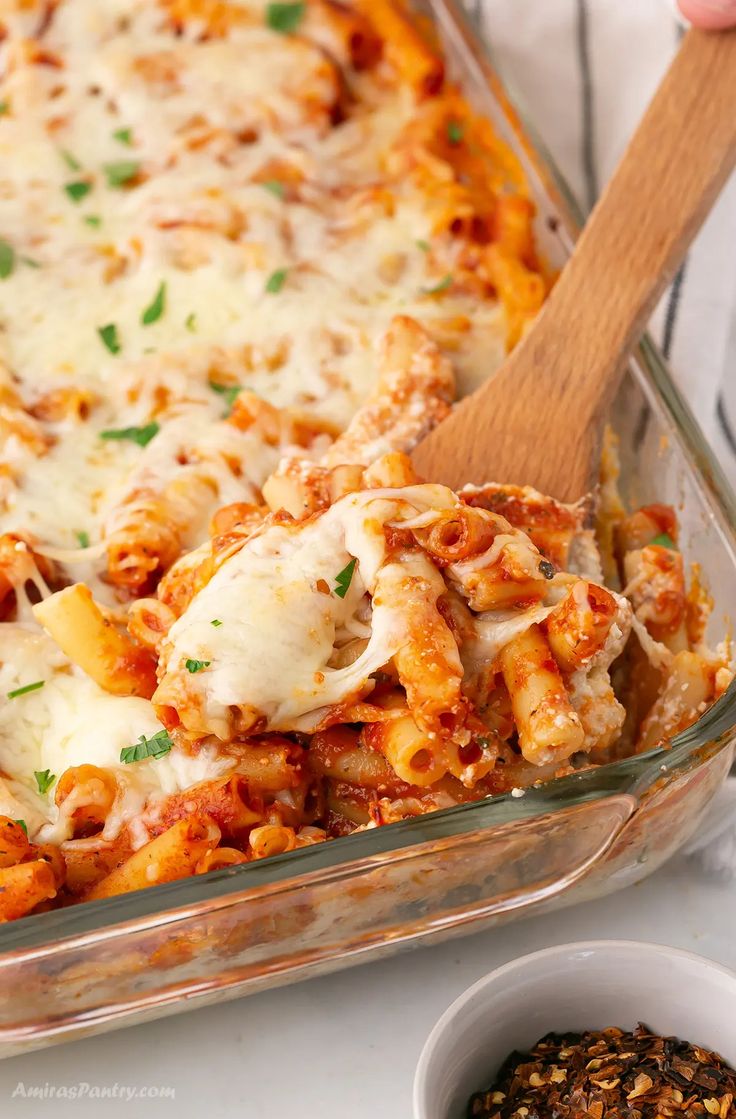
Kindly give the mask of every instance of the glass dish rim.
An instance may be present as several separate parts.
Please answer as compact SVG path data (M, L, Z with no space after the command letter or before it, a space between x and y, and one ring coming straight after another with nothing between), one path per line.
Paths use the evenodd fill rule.
M62 944L67 948L121 934L133 928L150 929L179 920L190 912L235 905L245 896L304 883L316 876L343 875L363 860L406 857L425 844L541 816L618 795L640 795L664 775L690 763L707 746L720 743L736 725L736 683L692 725L662 747L524 790L522 795L511 792L433 812L302 849L98 901L82 903L7 923L0 930L0 968L18 963L19 957L40 956ZM646 396L664 410L698 484L723 533L736 543L730 524L736 524L736 499L655 344L645 335L630 363ZM521 109L511 101L490 60L492 53L482 36L472 30L472 19L457 0L425 0L445 32L461 42L461 48L478 69L521 144L534 173L557 207L566 233L573 240L583 218L561 173Z

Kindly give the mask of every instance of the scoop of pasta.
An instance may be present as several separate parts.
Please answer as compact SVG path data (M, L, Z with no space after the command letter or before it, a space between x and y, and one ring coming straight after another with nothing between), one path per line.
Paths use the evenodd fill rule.
M384 471L396 476L395 455L365 473L363 486L301 521L272 516L224 561L173 624L160 649L159 684L152 700L163 723L193 739L212 734L223 741L258 732L313 733L336 724L376 724L370 746L385 754L403 780L422 785L451 771L472 785L477 777L477 753L498 754L496 705L510 702L521 753L533 765L547 765L609 741L623 723L624 713L613 694L606 670L626 642L632 614L627 600L582 576L557 570L526 534L498 512L471 504L445 487L414 482L401 486L378 486Z

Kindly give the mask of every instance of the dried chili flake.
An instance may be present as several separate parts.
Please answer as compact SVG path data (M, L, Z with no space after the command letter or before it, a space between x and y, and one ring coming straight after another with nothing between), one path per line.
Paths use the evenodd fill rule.
M600 1031L545 1035L528 1053L512 1052L503 1064L492 1087L471 1096L468 1108L468 1119L710 1119L736 1119L736 1074L717 1054L673 1037L660 1037L641 1024L632 1033L613 1027Z

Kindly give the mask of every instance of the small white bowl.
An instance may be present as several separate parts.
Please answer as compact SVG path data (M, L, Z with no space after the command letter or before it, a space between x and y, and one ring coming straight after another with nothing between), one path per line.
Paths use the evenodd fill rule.
M736 973L689 952L653 944L628 941L591 941L557 946L524 956L488 974L459 997L440 1018L423 1047L414 1082L414 1119L464 1119L469 1098L475 1092L488 1087L505 1057L514 1049L525 1050L550 1031L601 1029L612 1025L632 1030L640 1020L660 1035L673 1035L714 1050L736 1068Z

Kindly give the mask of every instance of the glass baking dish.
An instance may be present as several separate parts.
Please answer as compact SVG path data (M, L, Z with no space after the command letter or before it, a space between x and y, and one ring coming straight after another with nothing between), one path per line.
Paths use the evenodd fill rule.
M517 797L510 794L404 821L284 855L133 893L27 918L0 928L0 1052L4 1056L251 992L469 930L593 897L639 880L662 864L692 833L730 767L736 730L736 693L733 689L666 748L555 781ZM717 642L725 630L727 604L736 601L736 502L654 347L645 339L617 397L610 419L621 441L623 497L633 505L654 500L674 503L680 515L684 553L698 564L715 601L708 638ZM550 263L561 266L574 238L576 211L558 178L510 104L480 44L453 0L429 0L422 6L435 21L451 68L475 106L486 114L521 159L539 210L539 236Z

